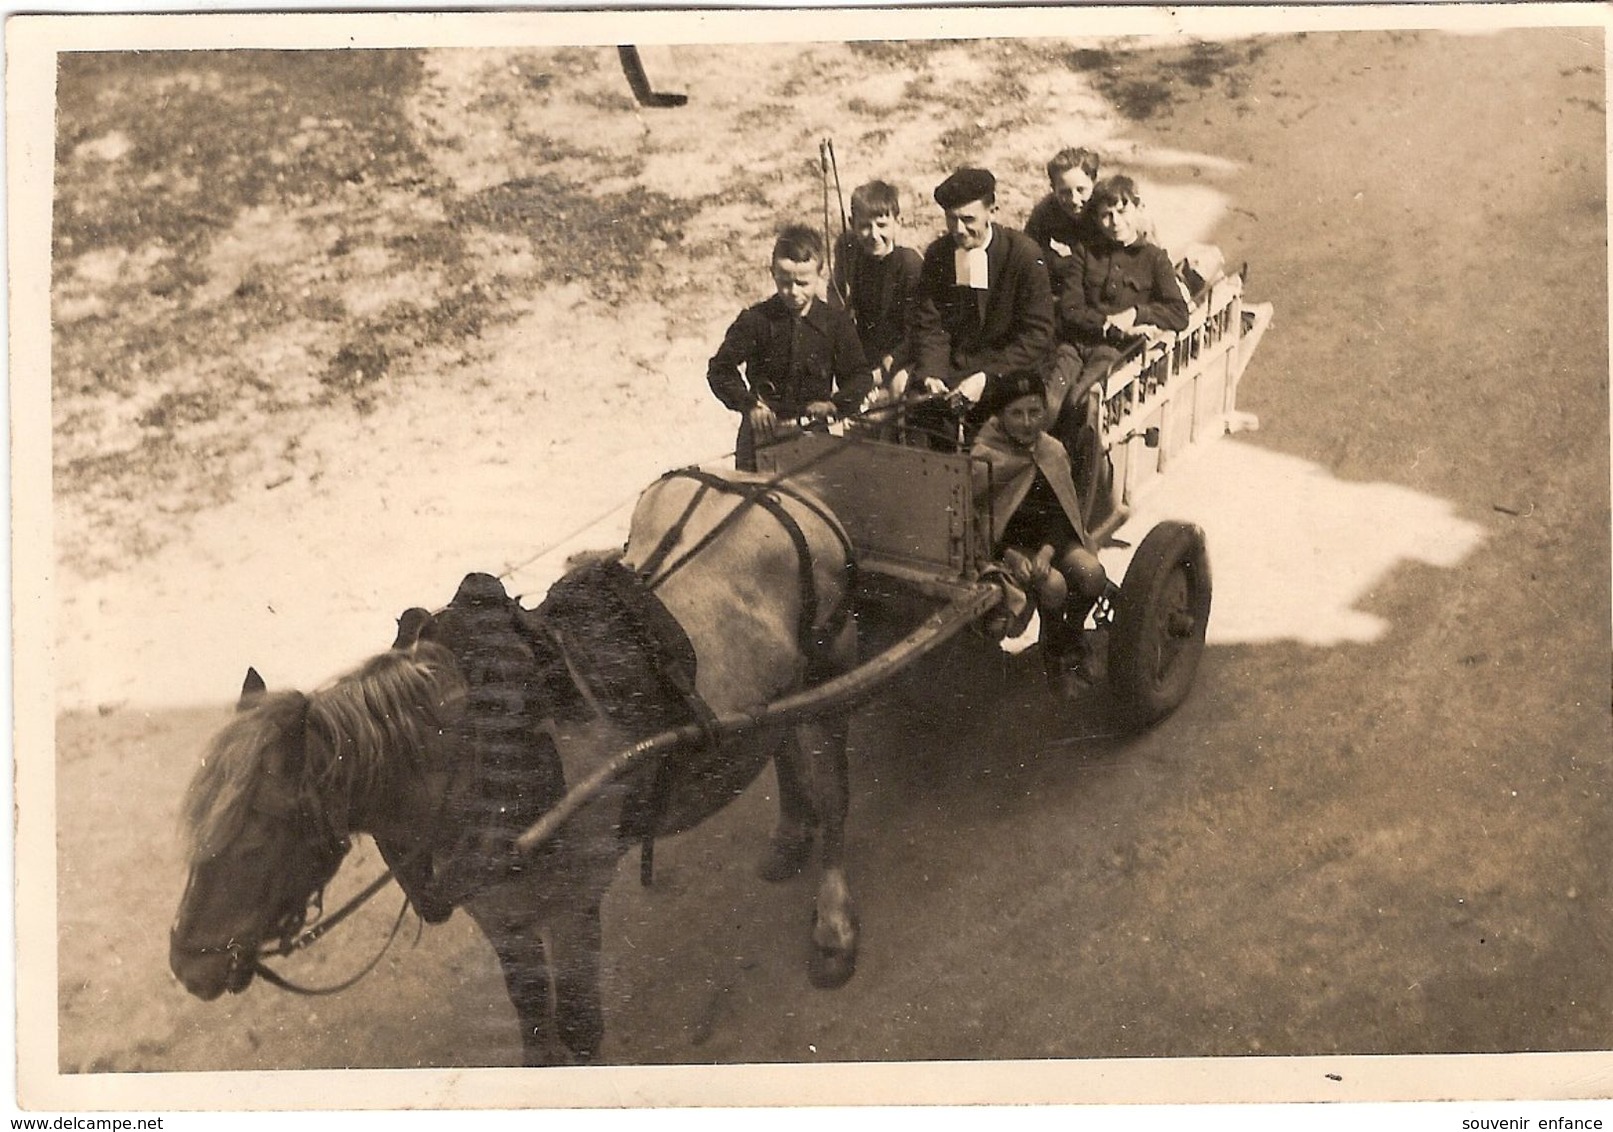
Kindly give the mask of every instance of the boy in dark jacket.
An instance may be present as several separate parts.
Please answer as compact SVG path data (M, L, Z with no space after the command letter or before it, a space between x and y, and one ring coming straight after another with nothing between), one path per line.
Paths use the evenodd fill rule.
M1036 243L1021 232L996 224L995 177L987 170L965 166L938 184L933 194L946 219L947 234L931 243L924 253L914 328L913 392L948 395L965 414L966 434L985 420L979 406L990 381L1023 369L1045 374L1052 360L1054 312L1047 271ZM932 400L909 417L916 426L933 436L946 433L945 414Z
M1055 414L1054 434L1068 443L1080 424L1081 400L1121 354L1128 340L1165 332L1179 332L1188 326L1188 303L1167 252L1146 239L1140 197L1133 181L1123 175L1099 181L1087 206L1095 238L1079 242L1060 266L1062 280L1057 307L1060 345L1049 381L1049 410Z
M1074 254L1075 246L1093 239L1092 221L1086 214L1086 205L1098 180L1100 156L1086 148L1064 148L1048 161L1046 167L1050 190L1034 207L1023 229L1042 248L1056 299L1067 272L1065 261Z
M912 356L912 317L922 260L917 250L895 243L901 220L898 191L887 182L875 180L857 187L850 195L850 228L839 238L834 256L829 302L851 314L877 386L887 386L893 377L906 371Z
M736 445L736 467L756 471L756 445L772 442L780 419L807 416L825 418L835 411L847 414L857 411L873 385L869 367L850 316L819 298L823 282L824 246L818 234L807 226L793 225L782 229L772 251L771 270L776 294L740 313L708 365L708 383L723 405L741 415Z

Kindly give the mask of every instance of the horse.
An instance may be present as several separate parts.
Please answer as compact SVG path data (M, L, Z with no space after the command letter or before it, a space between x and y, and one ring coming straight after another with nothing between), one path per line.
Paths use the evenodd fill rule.
M611 779L563 822L557 834L529 854L515 845L521 832L609 759L654 731L751 709L850 669L856 660L855 557L842 525L811 491L752 475L681 469L650 485L637 500L625 549L568 570L535 610L525 608L488 574L469 574L446 608L405 612L392 647L315 692L271 691L250 669L235 714L214 738L187 792L182 816L190 869L171 934L170 967L188 992L204 1000L247 989L276 940L284 951L304 927L357 833L370 834L420 918L437 923L462 906L492 944L520 1023L524 1064L589 1063L598 1057L604 1031L599 985L602 900L624 854L640 844L648 870L654 838L690 829L744 791L771 760L778 779L779 813L757 870L765 880L787 880L820 855L808 976L818 988L838 988L855 972L859 926L842 856L847 802L846 719L820 717L725 734L705 727L701 740Z

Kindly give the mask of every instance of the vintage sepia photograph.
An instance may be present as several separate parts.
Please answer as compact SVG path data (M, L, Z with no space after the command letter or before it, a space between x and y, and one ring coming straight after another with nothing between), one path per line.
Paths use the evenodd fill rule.
M1613 1096L1613 573L1609 519L1607 9L1598 5L1374 9L992 9L14 17L7 22L19 1102L25 1108L322 1108L1582 1099Z

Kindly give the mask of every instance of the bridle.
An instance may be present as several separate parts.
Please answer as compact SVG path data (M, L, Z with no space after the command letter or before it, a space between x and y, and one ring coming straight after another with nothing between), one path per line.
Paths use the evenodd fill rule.
M315 922L291 937L282 936L276 945L261 947L252 959L252 969L256 976L281 989L304 996L320 996L334 994L350 988L372 971L390 947L401 927L409 902L406 894L386 939L375 955L356 973L338 984L322 987L306 987L292 982L268 966L263 960L272 957L284 957L310 946L375 895L393 879L393 870L387 869L361 891L330 915L319 914ZM314 901L316 907L320 902L322 888Z
M319 878L310 894L280 915L267 934L273 940L250 952L241 943L233 942L222 946L181 948L184 953L200 956L229 955L228 982L244 968L279 989L306 996L330 995L349 988L374 969L395 939L409 905L407 894L389 933L376 955L354 975L334 986L306 987L293 983L267 965L265 959L289 956L312 945L374 896L394 877L389 868L333 913L324 914L324 890L351 847L351 836L330 820L329 810L305 765L294 790L285 788L283 779L269 777L259 784L248 807L255 813L295 826L315 863L313 873ZM424 850L422 845L408 859Z

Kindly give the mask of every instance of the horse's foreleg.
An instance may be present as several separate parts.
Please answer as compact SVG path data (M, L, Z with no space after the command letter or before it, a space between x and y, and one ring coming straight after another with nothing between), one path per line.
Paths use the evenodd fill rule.
M846 749L848 726L845 721L814 721L798 726L798 744L810 769L813 806L817 816L822 852L822 870L815 908L809 976L814 986L825 989L838 988L850 979L855 969L859 927L844 866L844 834L849 794L849 779Z
M563 1063L566 1057L556 1041L551 1023L549 970L543 940L535 925L497 922L477 918L500 960L508 994L517 1014L522 1036L523 1064L529 1066Z
M599 977L602 942L600 905L597 901L556 917L549 925L555 973L556 1023L559 1036L580 1062L590 1062L597 1057L604 1034L604 1022L600 996Z
M798 737L792 736L779 745L773 757L778 792L779 818L767 851L756 872L762 879L772 882L788 880L800 873L810 854L815 823L815 803Z

